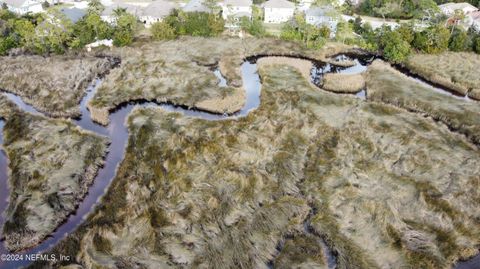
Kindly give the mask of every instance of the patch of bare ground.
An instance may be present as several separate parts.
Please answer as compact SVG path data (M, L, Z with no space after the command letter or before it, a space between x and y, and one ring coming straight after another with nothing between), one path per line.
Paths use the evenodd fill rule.
M430 119L389 105L363 101L313 89L298 71L289 66L269 65L259 69L263 82L260 107L244 118L228 121L204 121L153 108L134 110L128 120L130 134L126 155L110 188L101 203L80 228L55 247L52 253L62 253L76 259L63 265L78 264L86 268L112 267L177 268L264 268L269 264L293 268L299 264L313 264L324 267L316 239L321 235L337 255L338 268L450 268L455 260L473 255L480 242L480 226L476 220L480 217L480 152L464 136L454 133ZM62 265L37 262L33 268L51 267L57 268ZM308 219L314 232L308 234L303 226Z
M39 110L53 117L72 117L79 116L79 110L78 105L85 92L88 85L97 75L102 74L111 68L113 63L109 59L80 56L53 56L49 57L33 56L16 56L14 57L6 56L0 58L0 89L17 94L24 100Z
M476 102L470 102L447 95L434 90L430 86L426 86L394 69L387 63L378 60L368 67L366 77L369 100L383 102L395 105L405 109L425 114L445 124L451 129L467 136L475 144L480 145L480 105Z
M301 56L319 60L326 59L327 52L339 52L338 47L327 46L325 50L310 50L297 43L283 41L276 39L266 39L251 38L243 39L221 38L195 38L189 37L178 40L143 44L139 47L116 49L112 53L122 59L122 65L109 74L88 106L94 120L102 124L107 124L109 111L123 103L135 100L145 100L159 102L167 102L217 113L224 113L231 114L240 110L245 102L245 95L240 93L242 90L241 65L246 57L269 55ZM228 87L219 87L217 79L210 68L217 65L227 81ZM348 47L341 47L343 51Z
M322 89L333 92L338 93L357 93L364 89L365 89L365 80L362 74L348 74L334 73L330 73L323 76L323 80Z
M60 119L48 119L43 117L17 111L6 116L5 125L3 129L4 139L3 147L9 160L9 187L10 191L9 204L5 214L6 219L2 232L7 248L11 251L16 251L35 246L56 229L76 208L88 191L88 187L92 182L98 169L103 163L103 157L106 152L107 143L106 139L85 131L81 130L69 121ZM0 95L0 103L3 107L5 100ZM0 110L0 117L4 111Z
M480 65L480 55L474 53L460 52L446 52L441 54L416 54L410 57L406 64L407 68L414 73L419 75L432 82L443 86L453 91L466 96L472 89L478 89L480 82L480 78L478 68ZM479 100L478 91L468 96L472 98Z

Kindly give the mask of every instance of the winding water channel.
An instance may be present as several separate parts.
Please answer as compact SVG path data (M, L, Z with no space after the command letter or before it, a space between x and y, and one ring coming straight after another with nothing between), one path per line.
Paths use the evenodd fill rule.
M89 213L93 211L99 200L107 190L116 173L119 163L123 160L128 139L128 129L124 122L134 107L160 107L168 111L180 112L185 116L198 118L206 120L228 120L246 116L251 111L260 105L261 81L257 71L256 57L245 61L241 67L243 85L246 92L246 104L240 111L230 116L209 113L195 110L191 110L169 104L160 104L142 101L134 101L119 107L109 115L110 123L107 127L97 124L91 120L90 113L87 108L87 104L93 97L97 89L101 83L101 79L96 79L89 87L86 94L80 104L81 118L71 120L81 128L108 137L111 142L104 166L100 168L96 177L88 193L80 204L76 212L70 216L67 221L38 246L21 252L25 254L33 254L45 252L54 246L57 242L76 229L86 218ZM314 62L314 66L311 71L311 79L314 84L319 85L324 74L334 72L352 74L364 72L373 59L363 58L355 58L349 57L357 63L351 67L340 67L320 62ZM0 155L0 212L5 212L8 205L7 198L9 194L7 169L8 163L5 153L1 150ZM23 111L35 114L41 114L34 107L23 102L21 98L13 94L3 93ZM480 267L480 255L472 260L458 264L456 269L471 269ZM14 263L4 263L0 262L0 269L11 269L29 265L29 261L22 261ZM212 70L219 80L219 86L225 87L227 82L218 69ZM336 268L335 258L329 250L328 261L329 268ZM431 86L424 81L418 80L423 84L427 85L434 90L445 94L452 95L443 89ZM3 131L4 121L0 118L0 145L3 144ZM5 248L3 240L0 244L0 255L9 253ZM361 99L366 99L366 91L364 90L355 95ZM0 214L0 227L4 222L4 214Z

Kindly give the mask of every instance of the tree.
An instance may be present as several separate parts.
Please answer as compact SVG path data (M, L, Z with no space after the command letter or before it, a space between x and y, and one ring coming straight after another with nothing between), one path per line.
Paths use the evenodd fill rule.
M42 8L44 9L48 9L50 7L50 3L46 1L45 0L42 4Z
M351 24L347 22L339 22L337 25L336 35L336 39L339 41L343 42L341 43L346 43L347 40L352 38L353 36L353 28Z
M112 38L113 32L113 28L106 22L102 20L98 14L94 13L89 13L84 17L77 22L73 27L73 37L70 46L73 48L81 48L88 44L93 42L96 40L108 39Z
M8 10L8 6L5 2L3 3L2 4L2 9L4 10Z
M414 34L413 25L409 24L401 24L396 30L402 37L402 39L409 43L409 44L413 42L414 38Z
M9 36L5 37L0 37L0 55L6 55L10 49L17 47L18 44L13 36Z
M331 32L330 28L328 26L324 25L323 25L319 27L319 35L323 38L327 39L330 38Z
M115 46L124 46L129 45L133 42L134 36L137 26L137 21L135 17L131 14L124 12L118 12L118 15L116 12L116 25L114 34L113 38L113 42Z
M473 50L478 54L480 54L480 36L477 36L473 41Z
M23 19L17 19L19 20L15 20L13 27L16 36L17 35L18 36L19 46L23 46L29 48L33 48L33 42L35 35L35 26L29 20Z
M457 26L458 26L459 23L464 20L466 16L462 10L457 9L457 10L454 11L454 14L452 18L450 18L454 21L454 25ZM451 29L451 33L449 34L453 34L453 32L455 27L452 27Z
M439 53L444 51L448 49L449 42L450 38L450 31L442 25L434 25L421 32L415 33L415 37L413 43L414 47L426 53Z
M451 27L456 29L452 29L452 35L450 36L448 48L452 51L465 51L468 45L468 36L466 32L461 29L457 27Z
M48 53L52 52L57 53L63 53L67 49L72 35L73 25L71 21L65 17L66 16L57 10L50 10L48 13L49 17L35 28L35 35L33 41L33 48L36 52L41 53Z
M240 24L242 29L252 35L257 37L261 37L266 35L266 30L263 24L259 19L255 18L254 17L251 21L248 17L243 17L241 18L241 22Z
M152 37L156 40L166 40L175 39L176 37L175 29L167 23L165 22L157 22L152 25L150 30L152 34Z
M217 14L220 12L221 8L219 5L217 0L204 0L203 4L207 7L210 12L210 13Z
M374 8L373 9L374 12L382 16L382 17L385 21L386 16L394 12L401 7L396 3L390 2L386 2L388 3L384 3L382 6Z
M88 13L92 13L101 14L104 10L105 9L100 0L90 0L88 4Z
M408 57L410 55L411 49L410 43L405 40L402 35L399 31L395 31L387 30L381 37L380 41L383 52L384 57L388 60L395 63L400 63L405 61Z

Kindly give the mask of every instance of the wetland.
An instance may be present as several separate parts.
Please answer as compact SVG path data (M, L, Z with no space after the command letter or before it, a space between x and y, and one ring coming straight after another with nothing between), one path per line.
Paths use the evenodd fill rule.
M58 268L65 265L87 268L162 268L173 267L230 268L306 268L451 268L459 260L465 260L477 254L480 242L478 216L480 155L478 149L478 102L458 98L406 76L385 62L335 56L342 52L349 56L350 48L335 49L335 44L320 51L309 51L293 44L269 40L247 42L239 39L220 40L188 38L184 40L150 44L140 50L111 51L109 56L123 61L117 67L85 89L79 108L81 117L72 119L52 119L40 111L41 105L30 106L14 95L0 96L3 133L2 146L7 154L0 158L0 167L9 165L9 173L2 169L2 193L13 195L4 184L39 182L31 177L17 177L15 171L27 172L43 161L40 157L26 158L42 148L22 147L16 156L10 157L9 151L18 150L9 133L17 118L27 125L25 137L46 133L52 134L48 146L72 138L73 133L84 133L93 141L89 143L65 143L62 152L53 154L81 160L82 149L94 148L102 160L87 192L77 191L78 207L67 207L69 215L57 229L49 227L50 237L27 252L60 253L74 257L74 261L59 263L36 262L30 268ZM334 90L342 75L360 77L364 82L354 90ZM50 174L67 169L70 174L80 175L89 169L82 167L78 172L63 160L56 171L45 171ZM178 74L183 69L195 72L192 82ZM338 77L324 89L324 74ZM1 206L12 212L20 207L2 202ZM22 145L29 145L20 135L14 139ZM177 51L176 57L156 51ZM1 264L0 268L17 268L11 264ZM82 181L70 177L62 183ZM335 65L340 57L345 63ZM55 201L50 206L66 203Z

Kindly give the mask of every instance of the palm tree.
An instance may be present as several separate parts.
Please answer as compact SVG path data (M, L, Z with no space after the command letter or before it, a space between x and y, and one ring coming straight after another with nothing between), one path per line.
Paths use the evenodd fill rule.
M91 12L98 14L100 14L104 9L104 7L100 1L101 0L90 0L90 2L88 4L88 10L89 14Z

